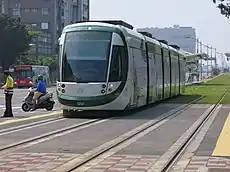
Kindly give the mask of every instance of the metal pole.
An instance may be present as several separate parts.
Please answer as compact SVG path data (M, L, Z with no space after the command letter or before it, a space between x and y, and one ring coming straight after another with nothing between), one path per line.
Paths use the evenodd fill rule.
M202 70L203 66L202 63L203 65L203 60L201 58L200 63L200 80L202 80ZM200 53L202 53L202 40L200 43Z
M200 43L200 51L202 54L202 40Z
M20 60L19 64L21 67L21 54L19 54L19 58Z
M216 47L214 50L215 62L215 68L217 68L217 56Z
M198 62L196 61L197 64L195 65L197 66L196 73L196 81L199 81L199 73L198 69L199 67L199 63L200 59L198 59ZM197 38L196 41L197 55L199 52L199 38Z
M207 61L207 78L208 76L208 66L209 54L209 46L207 44L207 56L208 54Z
M1 10L2 14L5 14L5 1L3 0L2 0L1 4L2 2L1 7L2 9Z
M212 75L212 68L213 68L212 64L212 60L213 56L212 53L212 49L213 49L211 45L211 70L210 75Z
M196 42L197 53L199 53L199 39L197 37Z
M17 4L16 5L18 12L18 17L21 18L20 7L20 0L18 0Z
M36 62L38 59L38 35L36 35L36 44L35 42L36 46Z

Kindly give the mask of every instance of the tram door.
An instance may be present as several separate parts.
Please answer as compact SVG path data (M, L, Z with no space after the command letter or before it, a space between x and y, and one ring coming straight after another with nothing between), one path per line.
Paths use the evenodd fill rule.
M149 56L149 103L152 103L156 101L157 99L157 79L158 75L156 74L157 68L156 63L156 59L154 54L149 52L148 54Z
M137 91L137 79L136 70L134 64L135 64L133 50L134 49L130 48L130 53L131 61L130 59L131 72L133 77L131 78L133 78L131 84L133 85L129 88L131 88L131 105L136 107L138 106Z
M158 77L157 73L157 69L155 53L155 45L147 43L148 49L149 66L149 103L152 103L156 101L157 99L157 89L158 85L157 81L158 81L157 77Z
M147 61L145 52L140 49L135 48L131 48L133 63L133 69L134 87L134 95L133 99L137 106L139 107L145 105L146 105L147 101Z

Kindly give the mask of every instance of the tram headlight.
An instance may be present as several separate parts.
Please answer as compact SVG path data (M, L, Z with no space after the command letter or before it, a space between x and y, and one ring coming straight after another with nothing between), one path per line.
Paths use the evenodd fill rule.
M109 87L112 88L113 86L113 84L109 84Z
M61 83L58 83L57 86L60 87L61 87Z

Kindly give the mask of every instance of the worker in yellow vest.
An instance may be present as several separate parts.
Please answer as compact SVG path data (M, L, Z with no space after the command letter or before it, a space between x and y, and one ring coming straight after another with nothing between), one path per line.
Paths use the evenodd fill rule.
M7 69L6 71L5 69L4 74L6 78L6 81L4 85L1 87L4 89L5 97L5 111L3 116L1 117L13 117L12 108L12 100L13 92L14 82L12 76L11 76L9 71Z

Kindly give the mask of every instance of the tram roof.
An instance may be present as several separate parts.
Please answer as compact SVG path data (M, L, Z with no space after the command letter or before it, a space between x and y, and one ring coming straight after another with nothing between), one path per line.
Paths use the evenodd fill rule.
M164 40L158 40L155 38L149 33L142 33L137 31L139 30L134 30L134 27L128 23L125 22L120 20L97 20L93 21L85 21L77 22L77 23L65 26L66 27L62 30L64 31L69 28L77 27L78 26L96 25L111 27L121 28L121 27L127 31L128 33L136 36L143 40L144 36L146 39L147 40L152 42L163 47L170 49L176 52L178 52L184 55L186 60L190 61L204 59L208 57L207 54L203 53L193 54L186 51L180 48L176 47L176 45L169 45L163 41L166 41Z

